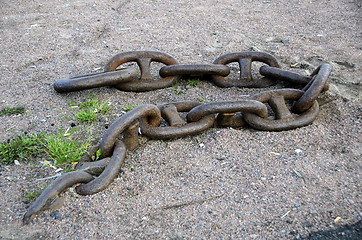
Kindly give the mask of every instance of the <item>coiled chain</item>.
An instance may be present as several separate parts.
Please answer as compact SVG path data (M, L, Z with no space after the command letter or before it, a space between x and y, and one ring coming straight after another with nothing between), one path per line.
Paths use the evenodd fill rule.
M155 139L165 139L176 138L199 133L211 127L229 127L238 128L247 125L258 130L273 131L280 131L293 129L311 124L319 112L319 106L316 100L322 91L327 91L329 87L327 81L331 71L331 66L325 63L320 66L309 76L281 69L277 59L268 53L260 52L237 52L224 55L218 58L211 64L196 64L190 65L180 64L171 56L163 52L151 51L133 51L118 54L111 58L105 66L105 71L56 81L54 85L55 90L61 93L81 90L105 86L111 86L124 91L149 91L172 86L182 76L204 76L220 87L264 87L269 86L277 80L287 81L299 85L304 85L304 89L284 89L265 91L253 96L246 100L214 102L203 104L191 101L168 103L160 105L145 104L136 108L117 119L106 131L100 143L91 149L83 158L76 167L76 171L65 174L59 177L37 198L24 215L23 222L27 224L44 210L51 209L61 201L59 195L73 185L78 184L75 189L78 194L85 195L94 194L103 190L112 182L119 172L125 160L127 150L132 150L139 145L138 131L141 130L142 135ZM251 66L254 61L266 63L259 70L264 77L260 79L253 79ZM240 77L236 79L228 78L231 69L226 65L233 62L238 62L240 67ZM165 64L159 71L160 78L155 80L151 73L150 66L153 61ZM124 68L120 65L130 62L136 62L140 69L140 77L136 69ZM274 116L268 116L266 102L274 112ZM160 127L161 119L165 119L169 126ZM292 100L293 104L290 110L284 100ZM92 161L99 150L101 154L98 161ZM180 117L179 112L187 112L185 120Z

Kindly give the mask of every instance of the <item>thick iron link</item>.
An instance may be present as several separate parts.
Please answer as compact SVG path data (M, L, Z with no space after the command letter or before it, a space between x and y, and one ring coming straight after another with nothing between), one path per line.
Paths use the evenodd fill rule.
M140 121L140 126L142 134L150 138L157 139L166 139L182 137L190 135L199 133L213 126L215 119L215 115L208 115L199 120L200 121L185 124L183 123L175 126L161 127L153 126L146 121L148 120L142 119ZM201 104L198 102L178 102L173 104L179 113L180 112L188 111L197 106ZM159 105L160 110L167 109L168 105Z
M122 69L117 71L109 72L105 72L89 74L80 76L72 77L67 79L63 79L57 80L54 84L54 89L60 93L76 91L88 89L101 87L108 86L112 86L131 81L137 78L138 74L135 69Z
M259 70L260 74L267 77L279 80L287 81L292 83L306 85L312 78L313 77L303 75L299 73L270 66L264 65Z
M296 112L297 113L301 113L307 111L314 103L318 96L322 91L325 86L332 69L330 64L323 64L319 67L312 73L313 79L303 90L306 92L297 100L293 106L292 110Z
M112 153L115 143L116 139L136 120L142 118L147 118L151 126L159 126L161 119L161 114L159 109L154 105L149 104L145 104L138 107L132 110L118 119L108 128L103 137L101 141L100 146L101 153L100 158L109 157Z
M265 65L260 68L260 74L267 77L272 78L276 80L280 80L289 82L297 84L306 85L313 79L313 76L306 76L299 73L274 67L270 67L270 66ZM323 91L328 91L329 87L329 83L326 83L323 89Z
M238 101L230 101L216 102L204 104L196 107L191 110L187 115L187 120L190 122L194 122L198 121L205 116L212 114L221 113L226 113L247 112L251 112L256 114L261 117L265 117L268 113L267 109L265 105L258 101L252 100L240 100Z
M290 112L285 104L285 100L298 100L305 92L300 90L294 89L282 89L278 90L274 90L261 93L256 95L251 98L264 103L267 101L275 113L275 119L269 119L260 117L253 113L244 113L244 118L247 123L254 128L259 130L272 131L278 131L289 130L304 126L311 124L316 117L319 111L319 106L316 100L313 104L308 110L303 113L299 115L295 115Z
M165 66L160 69L160 76L165 77L172 76L176 76L180 75L183 76L187 75L192 76L216 75L227 76L230 72L230 68L224 65L220 64L193 64L195 65L189 64L190 65L184 64L177 64L179 65L175 65Z
M167 65L173 65L178 63L173 57L167 54L162 52L150 51L132 51L130 52L124 52L116 55L109 60L105 67L105 72L114 71L122 64L129 62L136 62L140 68L141 72L141 76L139 80L136 80L125 83L122 83L115 86L119 90L140 92L141 91L148 91L163 88L169 87L176 82L179 78L179 76L173 76L167 77L157 80L155 80L151 74L150 67L151 62L154 61L166 64Z
M76 171L74 172L70 172L63 175L59 177L50 184L33 203L28 209L23 218L23 223L26 224L30 223L31 219L38 215L43 211L51 208L57 200L59 195L64 191L70 187L76 184L83 183L87 183L94 179L92 175L83 171Z
M221 64L225 65L232 62L238 62L240 67L240 79L229 79L222 76L215 75L211 77L215 84L221 87L254 87L259 88L269 86L275 82L265 78L259 79L252 79L251 66L253 61L257 61L262 62L274 67L280 67L279 63L275 57L267 53L263 52L234 52L236 53L231 53L223 55L218 58L214 60L213 64Z
M80 195L89 195L97 193L105 189L115 179L118 174L124 162L126 154L126 148L125 144L121 141L117 139L114 149L113 154L109 162L99 177L96 178L88 183L76 187L76 192Z

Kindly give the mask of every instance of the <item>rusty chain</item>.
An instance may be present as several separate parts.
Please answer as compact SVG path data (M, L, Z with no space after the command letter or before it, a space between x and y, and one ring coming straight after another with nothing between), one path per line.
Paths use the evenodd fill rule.
M139 128L144 136L155 139L166 139L182 137L199 133L211 127L228 127L239 128L246 125L259 130L270 131L280 131L293 129L311 124L319 112L319 106L316 100L320 93L329 89L327 81L331 71L331 66L325 63L320 66L309 76L282 69L274 56L263 52L239 52L227 54L219 57L211 64L180 64L171 56L163 52L151 51L134 51L117 54L107 62L104 72L84 75L56 81L53 89L61 93L107 86L111 86L124 91L149 91L172 86L179 79L183 76L201 76L210 80L220 87L264 87L269 86L280 80L304 86L301 90L289 88L265 91L243 100L215 102L204 104L192 101L167 103L159 105L146 104L138 107L125 114L115 121L107 130L103 136L101 142L90 150L77 165L74 171L63 175L59 177L49 185L28 209L23 218L23 223L28 224L32 219L43 211L50 209L62 202L60 195L70 187L77 184L75 191L81 195L87 195L94 194L103 190L110 184L118 174L126 158L126 150L131 151L139 145ZM238 61L240 69L240 75L238 79L227 78L231 71L227 64ZM259 79L252 79L252 63L255 61L266 63L258 70L263 77ZM151 75L151 62L159 62L165 64L159 71L160 78L156 79ZM136 62L139 67L139 71L132 68L125 68L121 65L130 62ZM180 117L179 112L186 112L186 120ZM162 118L167 122L168 126L160 126ZM100 150L99 161L92 161ZM285 101L294 101L290 108ZM267 104L273 111L268 111ZM270 117L268 112L273 112Z

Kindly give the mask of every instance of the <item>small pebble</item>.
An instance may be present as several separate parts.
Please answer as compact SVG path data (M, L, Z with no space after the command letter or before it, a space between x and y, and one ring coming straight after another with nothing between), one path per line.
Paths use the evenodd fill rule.
M52 212L51 211L50 216L57 220L61 220L62 218L62 217L58 210L56 210Z
M295 152L298 154L300 154L304 152L300 149L296 149Z

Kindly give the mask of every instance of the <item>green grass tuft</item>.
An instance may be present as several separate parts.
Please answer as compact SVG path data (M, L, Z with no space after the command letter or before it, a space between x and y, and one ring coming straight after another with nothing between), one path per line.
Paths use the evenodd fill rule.
M27 135L23 134L19 136L11 139L5 142L0 145L0 158L2 164L12 164L16 160L27 160L30 158L34 157L38 154L42 152L42 147L44 143L44 134L34 135Z
M87 109L85 110L81 110L76 116L79 121L84 123L88 123L96 121L98 118L98 117L95 111L91 109Z
M86 102L82 102L79 108L94 109L95 112L102 113L102 114L106 113L112 109L112 107L107 104L109 103L100 100L100 99L95 98L93 94L90 94L89 98Z
M56 134L45 138L45 146L46 150L45 150L48 154L54 161L56 165L70 164L73 162L78 162L87 151L90 145L89 140L83 142L75 140L70 136L66 138L60 131Z
M186 91L183 90L178 88L178 85L173 85L172 88L171 92L176 95L186 94Z
M36 190L34 189L26 193L23 198L23 202L26 204L29 204L30 203L38 197L39 197L42 192L50 185L48 184L45 185L45 186L40 189Z
M109 103L100 100L100 99L95 98L93 94L90 94L88 100L84 102L80 103L80 107L82 110L76 115L77 119L81 122L93 122L97 120L98 118L98 114L104 114L108 112L113 108L107 104Z
M204 102L204 99L201 97L197 97L197 100L200 102Z
M194 79L190 79L185 83L188 85L194 87L199 87L200 79L196 78Z
M127 112L130 111L139 106L140 105L131 105L127 103L123 108L123 110Z
M11 107L3 108L0 112L0 116L5 115L12 115L21 114L25 113L25 108L20 106L16 107Z

